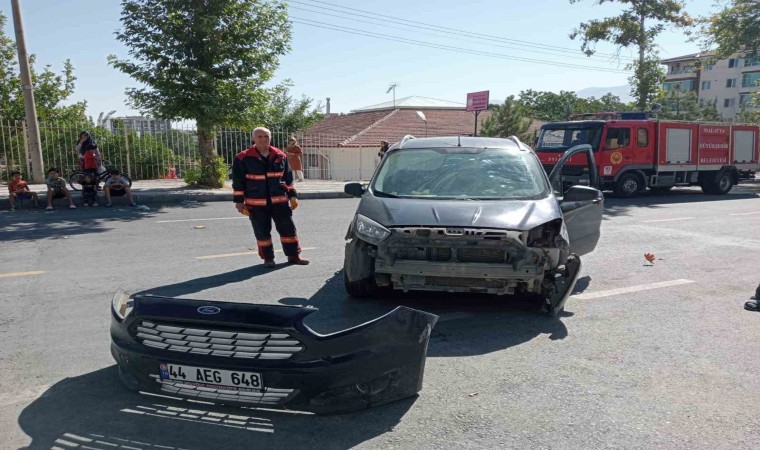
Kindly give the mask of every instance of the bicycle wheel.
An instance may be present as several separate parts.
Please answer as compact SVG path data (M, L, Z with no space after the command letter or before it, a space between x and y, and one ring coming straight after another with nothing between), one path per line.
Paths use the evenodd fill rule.
M84 172L78 171L71 174L68 179L68 182L71 188L75 191L80 191L81 189L81 181L84 176Z

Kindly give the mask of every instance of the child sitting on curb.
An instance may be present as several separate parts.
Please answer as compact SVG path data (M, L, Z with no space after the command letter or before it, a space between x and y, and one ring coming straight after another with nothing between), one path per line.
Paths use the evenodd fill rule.
M26 198L31 198L33 201L36 209L38 206L38 196L36 192L31 192L27 182L21 178L21 172L15 171L11 173L11 181L8 186L9 192L9 202L11 211L15 210L15 200L17 199L22 200Z

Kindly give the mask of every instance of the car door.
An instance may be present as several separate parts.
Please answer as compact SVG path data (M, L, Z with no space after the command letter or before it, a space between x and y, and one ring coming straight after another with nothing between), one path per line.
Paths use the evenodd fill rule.
M599 180L593 150L589 144L574 146L566 151L552 170L549 179L559 200L570 242L571 252L580 256L589 253L594 250L599 239L604 205L604 198L602 193L599 189ZM579 153L585 153L588 166L589 186L578 185L566 186L562 179L562 167L572 156Z

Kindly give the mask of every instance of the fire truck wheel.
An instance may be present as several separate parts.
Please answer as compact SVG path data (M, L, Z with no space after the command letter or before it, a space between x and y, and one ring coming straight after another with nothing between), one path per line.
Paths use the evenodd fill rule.
M617 182L616 181L614 192L617 197L628 198L632 197L642 190L645 189L644 182L638 174L631 172L621 175Z
M714 179L713 193L717 195L724 195L728 193L733 187L733 181L731 173L724 171L722 171L717 173Z

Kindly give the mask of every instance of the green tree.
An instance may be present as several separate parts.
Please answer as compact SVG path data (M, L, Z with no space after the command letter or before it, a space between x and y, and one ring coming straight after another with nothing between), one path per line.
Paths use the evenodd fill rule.
M692 91L683 91L677 83L675 87L668 92L663 97L663 109L659 116L661 119L684 120L696 120L700 119L701 113L701 109L699 105L696 92Z
M645 56L643 63L639 61L632 62L633 75L628 78L629 83L631 86L631 95L637 99L635 106L641 111L648 110L651 105L655 102L660 94L660 87L666 78L666 73L656 52L652 51L649 55Z
M586 112L577 110L584 104L573 92L561 90L559 94L551 92L543 91L526 90L519 93L519 102L525 107L526 115L538 120L551 121L558 121L567 120L572 113L581 112Z
M220 188L224 180L216 172L215 127L249 127L265 122L270 93L262 86L271 79L279 63L279 57L290 49L291 28L285 2L262 0L122 0L122 28L116 32L117 39L128 47L133 60L121 60L109 55L109 63L146 87L126 89L131 105L158 118L196 120L202 164L200 184Z
M525 116L523 107L513 96L509 96L505 100L503 104L494 108L488 118L483 122L480 134L483 136L496 137L506 137L514 135L520 139L528 142L531 138L528 132L532 121Z
M717 99L711 101L706 101L700 108L700 116L697 120L716 122L720 122L724 120L724 119L717 109Z
M37 68L35 55L29 55L30 69L35 92L35 102L39 121L57 121L82 122L86 120L85 110L86 102L80 102L64 105L73 93L76 79L73 66L69 60L64 60L64 70L59 74L55 73L49 64L41 69ZM15 121L21 121L25 119L24 99L20 80L16 47L15 42L4 33L7 19L0 11L0 118Z
M289 132L294 132L305 129L314 123L322 119L323 115L321 112L322 107L320 102L313 106L314 100L303 95L299 100L295 98L289 93L292 86L292 80L286 80L271 90L271 98L268 109L266 123L273 128Z
M602 19L596 19L581 23L570 35L571 39L582 38L581 49L589 56L594 55L596 44L601 41L610 42L620 48L637 47L639 55L637 64L631 64L626 67L634 72L636 92L634 96L637 101L637 107L641 110L646 110L654 94L659 88L659 82L651 77L652 68L647 56L655 50L655 38L669 25L680 27L691 27L694 21L684 10L684 3L679 0L594 0L595 4L616 3L626 6L619 15ZM582 0L570 0L570 3L577 3Z
M714 14L701 20L703 44L705 49L714 49L717 57L725 58L737 52L742 51L757 55L760 51L760 5L757 0L725 0L720 3L722 9Z

